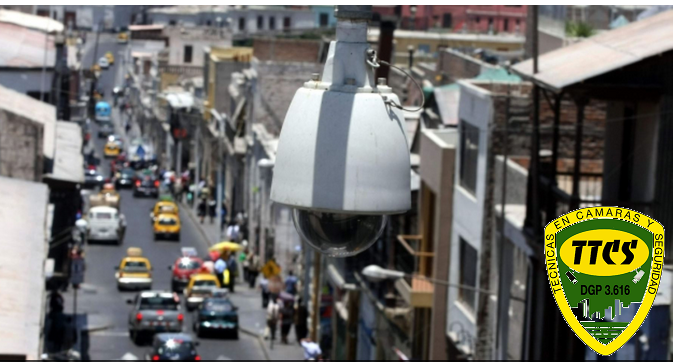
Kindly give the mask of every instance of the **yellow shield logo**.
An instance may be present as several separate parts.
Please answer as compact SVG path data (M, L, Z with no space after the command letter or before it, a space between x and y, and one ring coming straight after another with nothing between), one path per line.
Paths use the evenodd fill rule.
M632 210L618 207L592 207L572 211L550 222L545 229L545 252L548 277L553 296L567 323L583 342L600 355L610 355L619 349L635 334L646 318L655 299L662 275L664 258L664 229L662 225L648 216ZM624 315L635 315L631 321L626 321ZM628 309L635 309L637 313L624 313Z

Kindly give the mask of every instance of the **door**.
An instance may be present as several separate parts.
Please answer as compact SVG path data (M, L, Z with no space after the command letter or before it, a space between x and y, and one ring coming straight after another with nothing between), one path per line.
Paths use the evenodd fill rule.
M76 29L76 13L71 11L66 11L65 13L64 20L66 27L67 28L72 29Z

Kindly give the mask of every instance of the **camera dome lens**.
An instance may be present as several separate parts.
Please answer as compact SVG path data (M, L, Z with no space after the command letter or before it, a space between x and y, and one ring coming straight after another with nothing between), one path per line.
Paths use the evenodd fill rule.
M316 211L293 209L293 216L295 227L303 238L315 249L322 253L332 257L346 257L356 255L371 246L382 234L387 220L386 215L362 215L316 212Z

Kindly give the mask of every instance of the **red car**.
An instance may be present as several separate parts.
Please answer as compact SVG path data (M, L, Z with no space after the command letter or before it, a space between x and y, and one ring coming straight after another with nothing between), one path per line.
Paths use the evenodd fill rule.
M203 270L203 259L193 256L185 256L176 260L173 266L169 267L172 272L172 291L177 293L182 292L189 282L191 276Z

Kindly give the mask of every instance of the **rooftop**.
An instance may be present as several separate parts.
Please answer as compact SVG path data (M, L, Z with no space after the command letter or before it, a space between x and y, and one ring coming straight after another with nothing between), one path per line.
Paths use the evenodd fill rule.
M0 46L2 50L0 53L0 67L27 68L33 68L42 67L44 63L46 50L47 67L54 68L56 61L56 53L53 36L48 36L43 32L32 30L23 26L5 22L0 22Z
M14 24L22 27L37 30L42 32L55 33L64 31L64 26L62 23L47 17L38 16L17 11L0 9L0 23Z
M73 122L61 121L56 122L55 154L52 174L44 175L50 179L75 183L84 183L84 175L82 167L84 161L83 156L81 151L83 143L81 129L79 125Z
M41 321L43 311L43 298L45 290L44 269L43 261L47 254L47 236L46 231L47 219L48 187L44 184L3 177L0 177L0 185L3 195L0 199L0 229L3 235L2 247L3 251L0 255L0 278L3 284L0 290L0 299L2 303L0 310L0 353L7 355L18 355L25 356L27 360L38 360L40 351Z
M543 86L558 91L566 87L635 63L647 58L672 50L673 29L672 31L673 12L670 10L637 22L609 31L599 34L581 42L546 53L540 56L538 62L538 73L533 74L533 59L519 63L512 67L513 71L526 78L531 79Z
M463 33L444 33L436 32L416 31L395 29L394 38L424 39L441 40L451 41L449 40L460 41L472 41L519 44L525 44L525 37L523 36L511 34L497 35ZM379 28L368 28L368 41L377 41L380 33Z

